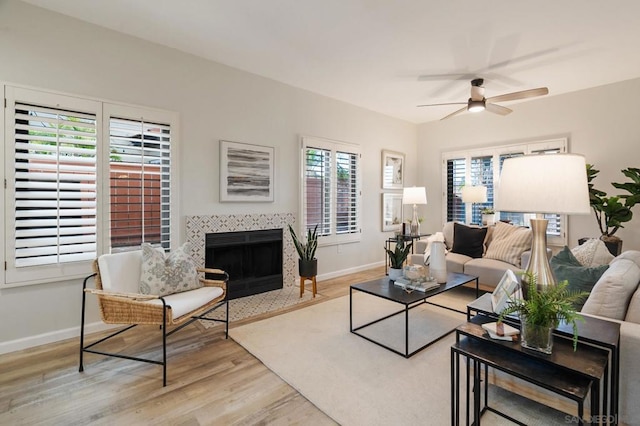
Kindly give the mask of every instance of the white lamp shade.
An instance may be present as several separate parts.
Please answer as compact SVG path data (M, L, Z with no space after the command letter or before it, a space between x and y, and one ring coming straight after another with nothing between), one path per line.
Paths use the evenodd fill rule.
M485 203L487 200L487 186L464 186L461 190L462 201L466 203Z
M497 192L495 208L500 211L509 211L535 213L581 214L590 214L590 207L585 158L581 155L573 154L536 154L510 158L504 161Z
M403 196L402 200L403 204L427 204L427 200L426 191L425 187L404 187L403 190Z

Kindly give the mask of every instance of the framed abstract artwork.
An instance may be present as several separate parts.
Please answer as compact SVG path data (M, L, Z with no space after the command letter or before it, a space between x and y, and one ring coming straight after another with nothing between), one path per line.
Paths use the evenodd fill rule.
M404 162L405 158L404 154L397 152L382 150L382 189L402 189L404 181Z
M403 214L402 193L382 193L382 231L395 231L400 230L403 219Z
M220 202L274 202L274 148L272 147L225 141L220 140Z

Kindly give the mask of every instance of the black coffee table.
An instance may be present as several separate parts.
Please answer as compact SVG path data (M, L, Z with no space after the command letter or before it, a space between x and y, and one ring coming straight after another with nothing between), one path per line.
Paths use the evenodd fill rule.
M367 340L406 358L410 357L446 336L455 330L454 328L435 338L413 351L409 353L409 310L421 305L424 303L464 314L467 312L426 301L432 297L468 283L475 282L476 298L479 294L479 287L478 277L457 273L448 273L447 282L434 289L425 292L421 292L416 290L410 293L406 292L403 287L397 286L387 277L350 286L350 331L355 334ZM353 294L354 290L378 297L403 305L403 309L357 327L353 328ZM403 313L405 317L405 350L402 352L362 334L358 331L367 327Z

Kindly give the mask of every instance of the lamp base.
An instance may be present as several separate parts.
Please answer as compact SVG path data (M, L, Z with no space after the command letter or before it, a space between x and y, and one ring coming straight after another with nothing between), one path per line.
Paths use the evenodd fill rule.
M523 290L523 295L525 299L529 284L529 275L535 276L537 284L537 288L540 290L547 286L556 286L557 282L553 274L547 255L547 247L546 232L548 223L548 219L536 218L530 220L532 232L532 243L530 261L522 278Z
M417 205L413 203L413 216L411 226L411 234L414 235L420 235L420 223L418 217L418 212Z

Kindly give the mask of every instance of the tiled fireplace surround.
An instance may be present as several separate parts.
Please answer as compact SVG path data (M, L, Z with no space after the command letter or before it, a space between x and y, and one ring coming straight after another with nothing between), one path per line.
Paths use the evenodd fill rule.
M288 230L288 223L295 227L295 217L293 213L271 213L269 214L246 214L224 215L186 216L186 240L191 244L193 257L198 265L204 265L205 257L205 237L207 233L247 231L273 229L283 229L283 286L294 286L296 282L297 256L293 242Z

